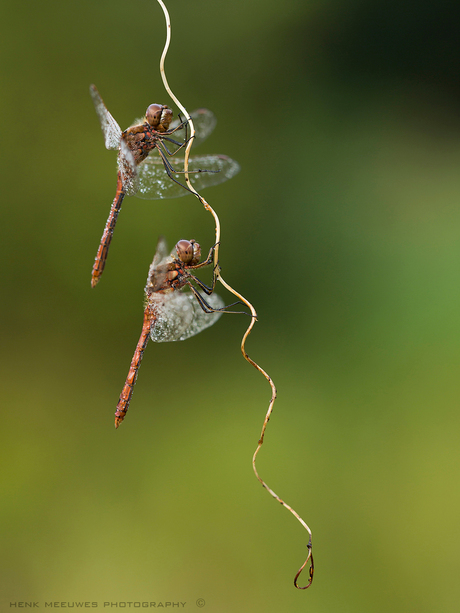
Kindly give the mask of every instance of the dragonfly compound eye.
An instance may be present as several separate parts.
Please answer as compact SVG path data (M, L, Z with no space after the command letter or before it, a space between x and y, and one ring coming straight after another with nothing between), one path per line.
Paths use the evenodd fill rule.
M162 116L163 106L158 104L151 104L146 111L146 120L152 127L156 128L160 124Z
M176 245L176 250L179 258L183 263L187 264L194 265L198 263L201 257L201 249L199 244L194 241L195 240L189 241L184 239L179 241Z
M189 264L192 259L194 254L193 245L190 241L184 239L179 241L176 245L176 251L180 260L184 263Z

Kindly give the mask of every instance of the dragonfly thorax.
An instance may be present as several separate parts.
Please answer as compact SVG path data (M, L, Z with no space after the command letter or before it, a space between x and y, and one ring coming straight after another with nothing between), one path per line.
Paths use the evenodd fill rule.
M145 287L146 294L157 293L165 294L182 288L187 282L187 276L185 273L183 266L183 262L177 259L172 259L154 268L149 277L146 288Z

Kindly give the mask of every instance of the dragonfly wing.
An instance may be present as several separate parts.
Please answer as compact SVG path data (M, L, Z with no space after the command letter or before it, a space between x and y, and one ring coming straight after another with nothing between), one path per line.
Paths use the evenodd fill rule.
M144 124L146 120L145 119L145 115L144 117L138 118L137 118L132 122L128 128L129 130L129 128Z
M129 195L135 195L138 189L138 179L137 166L135 162L134 157L131 151L123 138L121 138L119 145L120 148L118 160L118 166L120 171L125 192Z
M150 266L145 289L146 293L154 287L161 284L166 277L167 271L166 267L164 266L171 257L168 253L168 250L166 240L164 236L160 236L157 245L156 251L151 265Z
M150 331L151 339L155 342L167 342L184 340L192 336L197 334L206 328L214 324L221 316L222 312L212 313L205 313L201 308L197 300L193 294L177 291L170 294L156 297L158 301L158 307L153 309L156 316L156 320ZM212 308L223 308L224 304L221 298L215 294L213 294L205 299Z
M151 326L150 337L155 342L169 342L179 340L186 330L191 324L193 317L193 308L186 295L179 291L166 294L161 294L153 295L150 300L151 307L155 318L155 323Z
M145 199L159 199L174 198L187 195L188 191L170 179L166 173L162 160L154 151L137 168L136 196ZM195 156L189 159L190 179L194 187L198 192L207 187L217 185L231 178L239 172L240 168L239 163L224 155L205 155L203 156ZM184 164L184 158L173 158L174 167L183 172ZM184 174L176 174L174 178L185 184ZM203 172L208 170L214 172Z
M152 266L155 268L163 261L169 256L169 254L166 240L164 236L160 236L158 240L156 251L153 259Z
M155 150L137 167L137 189L136 196L143 199L162 199L179 197L188 193L185 189L171 180L167 174L162 160ZM183 170L183 159L178 161L178 170L181 162ZM177 175L179 181L181 175Z
M117 150L119 148L122 131L116 121L107 109L97 89L94 85L90 85L90 92L101 126L105 141L105 145L107 149L113 149Z
M214 324L219 319L223 312L205 313L200 306L196 298L191 294L184 294L189 300L193 309L194 315L190 323L178 340L185 340L190 337L195 335ZM206 301L212 308L217 309L224 308L224 301L216 294L212 294L206 297Z
M239 172L240 168L239 164L234 160L227 156L222 154L213 155L195 156L189 160L189 171L191 183L198 192L207 187L217 185L226 181L234 176Z
M191 112L190 115L193 121L195 132L195 136L193 145L196 146L205 141L215 128L217 121L215 115L208 109L201 108ZM181 141L185 140L186 136L190 137L190 128L183 127L172 135L173 140ZM171 125L170 129L176 128L180 123L177 118Z

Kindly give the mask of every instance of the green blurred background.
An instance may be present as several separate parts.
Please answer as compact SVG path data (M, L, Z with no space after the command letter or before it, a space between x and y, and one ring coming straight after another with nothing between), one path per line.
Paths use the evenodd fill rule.
M165 36L163 16L156 1L5 2L1 23L2 222L1 226L2 419L1 592L4 611L11 602L113 602L187 602L186 610L197 610L196 599L206 600L205 611L425 612L458 611L458 596L460 284L460 86L459 7L450 2L257 0L168 2L174 31L166 68L170 84L187 108L209 107L219 119L216 131L198 152L226 153L242 164L238 177L202 193L220 214L222 229L221 263L225 279L254 303L260 318L247 344L248 353L273 376L279 395L258 464L262 478L303 516L313 531L316 574L311 590L295 591L291 580L305 557L307 536L293 517L260 488L250 463L270 397L269 384L241 358L239 343L249 318L223 315L218 324L184 343L148 345L127 421L115 432L112 417L142 325L143 286L160 232L170 241L194 237L207 249L215 239L212 218L193 197L164 201L125 200L104 277L95 291L90 288L91 266L116 187L115 153L106 151L87 87L93 82L123 129L152 102L170 103L160 81L158 62Z

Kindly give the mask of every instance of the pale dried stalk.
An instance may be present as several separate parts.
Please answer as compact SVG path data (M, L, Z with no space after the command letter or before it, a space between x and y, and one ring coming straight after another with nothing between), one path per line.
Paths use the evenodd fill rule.
M205 209L213 215L215 223L216 245L214 253L214 263L216 271L218 271L218 253L220 242L220 222L218 217L214 210L206 201L195 189L190 181L188 170L189 157L195 134L195 130L192 118L176 96L174 94L169 86L165 72L164 64L171 38L171 26L169 14L163 0L157 0L161 7L164 13L166 22L166 28L167 32L165 46L160 61L160 71L163 83L166 90L183 114L188 122L190 129L191 135L185 151L184 167L186 183L191 192L193 192L203 205Z
M189 179L188 168L189 155L193 142L195 131L192 119L185 108L174 94L169 86L165 73L164 64L171 38L171 26L169 14L163 0L157 0L165 15L167 35L164 49L160 61L160 73L166 90L188 121L191 131L191 137L186 147L184 164L185 178L188 187L200 201L206 210L213 215L215 222L216 244L214 252L214 272L217 278L226 289L248 306L251 312L251 321L242 339L241 346L243 357L265 377L271 386L272 394L268 409L266 414L258 444L253 456L252 464L254 472L258 480L267 491L280 503L293 514L309 534L308 549L308 556L295 576L294 581L295 588L306 589L312 584L314 569L312 551L312 534L309 527L293 508L281 499L260 477L255 464L257 455L263 443L266 428L272 412L277 395L277 391L272 379L255 361L250 358L245 349L245 343L257 319L257 314L252 304L223 280L220 271L218 260L218 251L220 244L220 221L214 210L195 189ZM307 564L310 559L309 578L308 584L302 587L297 584L297 579Z
M280 503L293 514L309 534L309 540L307 545L308 551L307 557L295 576L294 581L295 587L299 589L307 589L311 584L313 579L314 567L312 552L312 534L309 527L296 511L276 494L262 479L259 475L256 466L256 457L263 443L266 428L271 416L273 408L277 395L277 391L273 381L269 374L260 367L255 361L250 358L245 349L246 340L250 333L257 319L257 314L252 304L227 284L219 274L219 281L233 294L248 306L251 312L251 321L243 337L241 344L241 350L244 358L260 372L267 380L271 386L272 394L267 412L265 417L257 447L253 456L252 464L255 475L264 488ZM298 586L297 581L301 573L309 561L310 559L309 578L307 585L303 586Z

